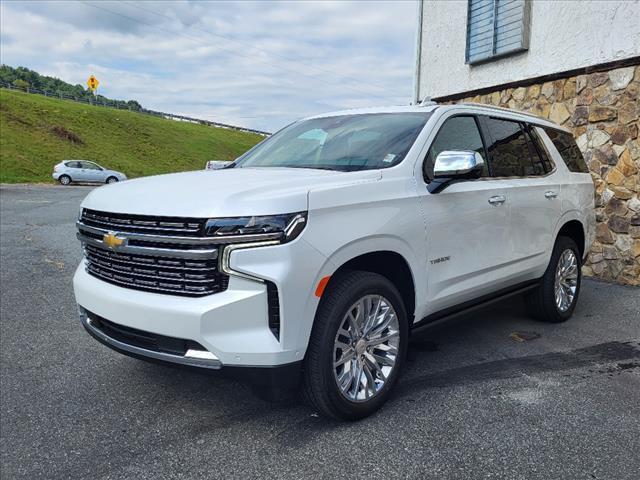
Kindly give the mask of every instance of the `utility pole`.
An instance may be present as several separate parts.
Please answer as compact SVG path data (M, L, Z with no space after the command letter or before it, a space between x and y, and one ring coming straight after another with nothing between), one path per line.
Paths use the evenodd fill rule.
M417 18L416 47L415 51L416 53L414 79L414 83L413 104L416 105L420 102L421 62L422 52L422 34L423 28L424 6L424 0L417 0Z

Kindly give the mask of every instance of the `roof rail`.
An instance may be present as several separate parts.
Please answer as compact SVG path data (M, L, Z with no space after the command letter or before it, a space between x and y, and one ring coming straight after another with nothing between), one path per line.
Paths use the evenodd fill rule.
M463 103L454 104L454 105L471 106L480 107L488 109L493 110L526 116L534 118L537 120L544 120L542 121L554 123L548 119L535 114L518 110L491 105L474 102L465 102Z

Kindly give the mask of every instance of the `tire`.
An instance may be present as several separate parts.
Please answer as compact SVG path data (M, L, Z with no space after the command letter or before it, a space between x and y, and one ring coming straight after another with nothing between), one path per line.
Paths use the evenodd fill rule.
M70 176L66 175L61 175L58 180L60 184L66 186L70 184L71 182L72 181Z
M581 259L579 250L576 244L571 238L562 236L556 240L549 264L538 287L526 296L527 308L531 316L540 321L551 323L560 323L568 320L572 315L579 296L581 281ZM559 286L559 301L556 296L556 273L560 274L559 283L563 283L565 287ZM562 292L574 292L570 302L564 301L570 298L562 296ZM561 275L560 270L573 273ZM568 267L570 259L573 259L572 267ZM565 282L560 281L566 276ZM563 266L558 265L563 261Z
M109 184L116 183L120 180L114 176L111 176L106 179L106 184Z
M380 408L388 399L397 381L405 360L408 340L408 322L405 307L399 292L387 278L375 273L359 271L349 271L334 279L323 295L316 316L303 367L303 394L310 406L324 416L340 420L356 420L369 416ZM395 311L395 321L392 315L378 316L378 322L368 326L369 335L360 337L357 343L350 333L356 333L354 323L349 321L348 312L355 313L354 317L363 318L358 311ZM349 356L353 358L336 367L334 363L337 359L342 361ZM347 387L343 390L338 384L340 378ZM361 321L356 323L360 327L368 325ZM353 381L357 374L362 382ZM364 393L359 389L365 381ZM340 351L340 345L349 347ZM386 344L379 342L386 338ZM384 327L385 320L388 326Z

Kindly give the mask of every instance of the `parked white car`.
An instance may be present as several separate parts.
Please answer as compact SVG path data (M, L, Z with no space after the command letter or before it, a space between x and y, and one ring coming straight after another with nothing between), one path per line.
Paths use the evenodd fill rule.
M113 183L126 180L127 178L123 173L116 171L107 169L93 162L84 160L66 160L54 166L53 178L63 185L68 185L73 182L88 183Z
M217 160L211 160L206 162L205 167L206 170L216 170L226 168L229 164L233 163L231 161Z
M225 169L149 177L94 190L82 201L78 235L86 254L73 279L83 325L92 336L113 349L132 356L222 372L250 380L259 392L302 386L307 399L320 414L341 419L363 418L378 409L389 397L403 367L410 332L431 328L470 308L512 294L525 293L531 313L541 321L562 322L571 316L580 293L581 265L594 238L594 187L582 156L569 131L541 118L482 105L430 105L358 110L321 115L295 123L263 141Z

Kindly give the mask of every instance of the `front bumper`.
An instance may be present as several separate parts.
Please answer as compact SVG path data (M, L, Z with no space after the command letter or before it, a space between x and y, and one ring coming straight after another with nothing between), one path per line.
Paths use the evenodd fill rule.
M117 334L117 330L104 326L105 320L79 306L80 319L83 326L92 337L107 346L119 352L130 356L185 366L218 370L222 368L222 362L213 354L200 348L194 349L185 348L183 352L167 349L163 349L158 346L160 336L150 336L144 332L127 329L126 331L129 335ZM134 341L136 334L147 341Z
M217 294L196 298L160 294L129 289L104 282L87 273L83 262L78 268L74 277L74 289L77 303L82 308L113 323L129 328L154 334L197 342L218 359L221 365L250 366L271 366L299 361L295 351L285 349L268 328L267 292L265 284L244 278L232 277L226 290Z
M99 320L91 313L79 306L80 319L83 326L92 337L106 346L122 354L135 358L146 361L193 369L202 372L217 374L236 380L243 381L249 384L259 393L268 399L280 399L282 391L293 390L299 386L301 375L302 360L284 365L257 367L223 366L219 359L212 355L207 358L197 358L201 351L196 351L190 355L178 355L132 345L131 342L122 341L109 335L102 329L97 326Z

